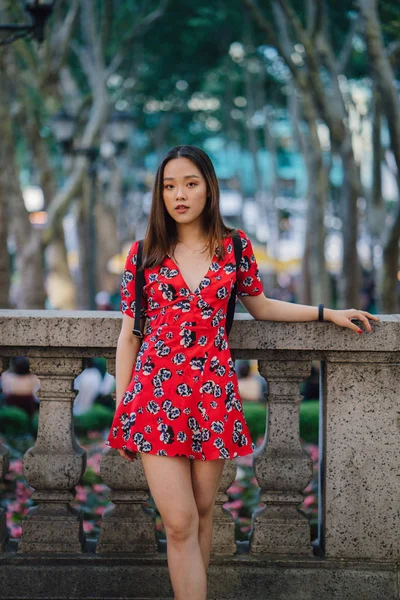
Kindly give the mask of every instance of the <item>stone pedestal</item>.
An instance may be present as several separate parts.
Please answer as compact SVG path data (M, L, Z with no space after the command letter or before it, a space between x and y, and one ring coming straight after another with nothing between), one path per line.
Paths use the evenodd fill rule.
M213 536L210 557L215 557L221 555L232 555L236 553L235 534L235 523L230 512L222 507L229 499L225 491L232 485L236 477L237 465L236 460L225 460L220 486L217 495L214 507L213 524Z
M119 552L126 552L138 555L157 555L157 544L155 523L151 515L143 510L142 506L149 496L147 481L139 453L133 462L126 461L115 449L107 447L103 451L101 460L100 471L103 482L111 489L110 499L113 505L109 506L103 514L101 527L96 552L100 554Z
M41 383L39 394L40 402L39 419L37 439L33 447L26 452L23 461L23 470L26 481L35 490L31 498L39 504L30 508L22 523L22 536L18 548L18 553L45 552L53 552L73 553L82 552L85 539L82 521L82 514L70 505L76 494L75 487L79 482L86 468L86 451L77 444L73 429L72 407L76 392L72 389L74 378L82 369L81 359L56 357L38 358L32 357L31 362L31 370L39 376Z
M254 469L257 480L261 488L261 500L266 506L264 511L258 513L254 519L254 528L251 549L252 554L276 554L309 556L313 555L310 537L310 529L308 521L301 515L297 508L304 498L302 493L312 478L312 458L302 449L299 432L299 409L302 397L299 393L299 384L310 374L311 362L307 360L294 360L289 356L282 355L282 360L270 361L259 360L259 372L268 381L268 407L267 440L264 451L255 457Z

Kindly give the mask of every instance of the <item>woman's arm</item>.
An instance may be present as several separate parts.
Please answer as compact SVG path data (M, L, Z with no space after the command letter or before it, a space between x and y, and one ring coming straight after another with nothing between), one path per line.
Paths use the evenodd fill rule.
M268 298L262 293L256 296L248 296L240 297L240 300L250 314L257 320L296 322L318 320L318 307L298 304ZM373 332L368 319L379 321L378 317L367 312L354 309L338 310L324 308L324 321L330 321L342 327L347 327L358 333L362 333L362 330L351 321L351 319L358 319L362 321L369 332Z
M133 366L140 348L141 340L132 333L134 323L134 319L123 313L122 326L118 340L116 354L116 406L117 408L122 399L125 392L128 387L132 377ZM141 329L143 332L144 319L141 319Z

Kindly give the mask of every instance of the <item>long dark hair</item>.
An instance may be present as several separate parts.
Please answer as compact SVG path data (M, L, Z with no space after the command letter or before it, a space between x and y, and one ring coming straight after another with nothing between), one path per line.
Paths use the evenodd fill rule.
M177 232L176 223L166 210L163 197L163 182L165 165L172 159L184 157L192 161L199 169L206 181L207 189L207 200L202 213L203 227L208 236L207 248L210 254L210 249L218 248L218 258L222 259L225 255L225 249L223 245L223 238L232 234L235 229L227 227L223 222L219 207L220 194L219 185L211 159L203 150L198 147L190 145L182 145L171 148L162 161L158 168L152 190L152 201L148 224L144 238L142 264L144 268L152 268L161 263L165 256L177 245Z
M24 356L18 356L12 358L10 362L10 366L9 371L16 374L21 375L27 375L31 373L30 371L29 358Z

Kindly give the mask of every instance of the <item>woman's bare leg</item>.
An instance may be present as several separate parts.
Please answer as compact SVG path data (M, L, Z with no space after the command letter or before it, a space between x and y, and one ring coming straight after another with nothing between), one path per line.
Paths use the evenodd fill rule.
M191 460L193 490L199 517L199 525L198 538L206 572L209 564L212 545L212 535L214 504L220 484L225 463L225 459L205 460L207 461Z
M143 466L150 491L164 524L167 538L167 557L170 576L176 600L206 600L207 588L206 573L198 538L199 530L199 517L193 492L190 459L185 457L169 457L140 453Z

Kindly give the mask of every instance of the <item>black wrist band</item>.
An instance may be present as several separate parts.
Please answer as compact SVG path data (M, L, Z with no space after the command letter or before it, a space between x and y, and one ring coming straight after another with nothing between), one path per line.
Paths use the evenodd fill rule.
M319 304L318 307L318 321L322 321L324 320L323 315L324 304Z

